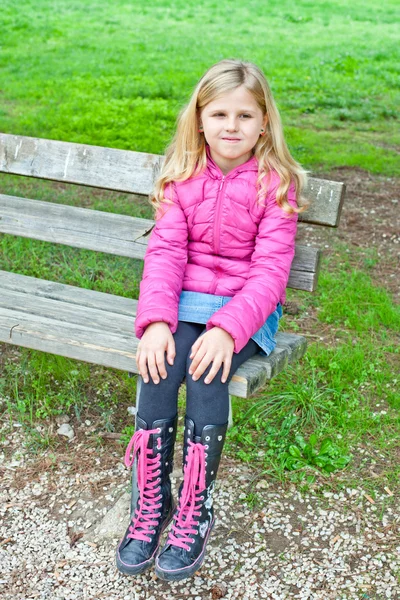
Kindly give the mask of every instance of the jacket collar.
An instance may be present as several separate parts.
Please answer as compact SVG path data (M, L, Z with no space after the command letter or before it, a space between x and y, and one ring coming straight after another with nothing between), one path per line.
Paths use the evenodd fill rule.
M254 155L247 161L231 170L228 174L224 176L220 168L214 161L211 156L210 148L208 144L206 144L206 148L207 162L206 170L211 177L215 179L219 179L223 177L227 177L231 178L244 171L254 171L258 172L258 162Z

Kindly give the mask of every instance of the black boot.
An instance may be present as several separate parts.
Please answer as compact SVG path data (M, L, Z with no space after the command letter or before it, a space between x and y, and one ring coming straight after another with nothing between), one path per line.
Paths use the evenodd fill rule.
M173 458L178 418L154 421L150 430L147 423L137 415L136 422L136 431L129 443L125 455L125 463L127 467L133 466L132 477L131 521L124 536L118 546L116 554L116 562L118 570L126 574L135 575L141 573L151 566L159 546L160 536L172 518L175 507L172 499L171 490L170 474L173 469Z
M156 558L155 565L155 574L163 580L179 580L192 576L201 566L204 560L207 541L215 522L213 510L213 501L212 496L228 424L222 425L208 425L203 428L201 436L194 436L194 422L186 416L185 421L184 454L184 479L179 489L179 505L175 511L173 524L165 545Z

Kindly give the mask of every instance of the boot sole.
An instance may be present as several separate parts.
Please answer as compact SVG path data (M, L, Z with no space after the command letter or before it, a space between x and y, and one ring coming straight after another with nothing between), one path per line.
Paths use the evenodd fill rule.
M146 561L137 565L129 565L123 562L119 557L119 547L122 539L118 545L116 556L116 566L119 571L124 574L129 575L138 575L144 572L150 568L154 564L155 558L161 544L158 544L152 556ZM174 505L173 509L168 517L165 522L160 532L160 538L172 520L175 509Z
M177 581L188 578L194 575L201 567L204 561L206 548L210 536L215 524L215 519L214 519L210 528L206 539L205 540L204 547L198 558L196 560L192 565L173 571L162 570L161 568L157 566L157 561L155 564L155 573L160 579L168 581Z

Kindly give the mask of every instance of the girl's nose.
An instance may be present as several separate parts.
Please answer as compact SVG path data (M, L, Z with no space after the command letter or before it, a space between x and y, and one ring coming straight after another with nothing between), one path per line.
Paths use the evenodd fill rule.
M228 117L226 125L226 130L229 131L236 131L237 129L237 125L236 118L234 117Z

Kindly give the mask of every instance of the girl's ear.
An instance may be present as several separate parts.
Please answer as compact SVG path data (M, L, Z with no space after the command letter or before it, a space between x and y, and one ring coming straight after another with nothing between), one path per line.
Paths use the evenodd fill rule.
M196 114L198 126L198 130L199 132L203 132L203 127L201 119L201 114L199 110L196 110Z

